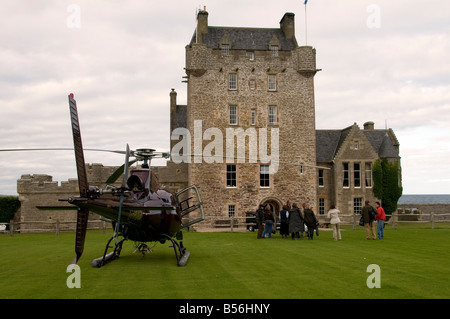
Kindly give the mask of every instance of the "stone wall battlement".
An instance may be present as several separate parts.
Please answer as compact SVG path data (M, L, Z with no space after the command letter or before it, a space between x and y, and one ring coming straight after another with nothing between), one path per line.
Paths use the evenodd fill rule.
M59 184L57 181L53 181L53 177L48 175L40 174L36 174L32 175L28 174L26 175L22 175L20 180L17 181L17 192L22 195L22 194L33 193L65 193L69 192L78 193L78 183L77 179L70 179L67 181L63 181Z

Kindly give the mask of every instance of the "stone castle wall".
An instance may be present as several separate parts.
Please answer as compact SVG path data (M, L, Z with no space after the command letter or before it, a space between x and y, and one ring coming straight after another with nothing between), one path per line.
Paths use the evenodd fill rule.
M430 221L431 217L430 214L433 213L435 214L435 220L444 221L450 221L450 204L399 204L397 209L399 220L408 221ZM412 213L414 215L408 215Z
M36 207L41 206L57 207L62 206L74 208L74 206L65 201L60 201L60 199L67 199L73 196L79 196L79 189L77 179L71 179L59 183L53 180L52 176L37 174L31 175L27 174L22 176L17 182L17 190L21 204L19 211L15 215L15 222L23 222L20 226L21 231L25 231L33 229L52 229L55 227L50 224L58 221L63 223L70 222L74 222L69 224L64 224L61 229L75 230L77 210L41 210ZM87 175L90 185L100 187L104 187L107 179L118 167L106 167L101 164L86 164ZM90 220L100 219L98 215L90 214ZM42 222L38 224L34 224L31 222Z
M301 162L311 165L316 165L314 93L313 76L316 70L315 63L315 50L310 47L300 47L291 51L280 51L278 57L272 57L269 51L254 51L254 61L249 61L245 50L230 50L230 56L222 56L220 50L211 49L202 44L194 44L186 49L186 69L189 77L188 84L187 126L192 135L195 129L195 122L202 124L201 134L211 128L218 128L222 133L223 156L228 156L225 151L227 129L241 129L245 131L253 127L258 133L260 128L267 129L267 154L272 149L270 133L275 129L279 130L279 161L286 164L278 164L278 171L270 177L270 187L262 188L259 184L259 164L248 163L249 155L249 145L246 141L245 163L237 163L237 187L226 187L226 160L220 163L190 163L189 168L189 184L200 185L207 215L228 217L228 205L236 205L236 216L245 216L246 211L254 211L261 202L270 201L278 204L277 210L288 200L299 203L307 202L316 208L316 195L317 173L315 169L306 167L301 175L299 167L291 164ZM229 125L229 105L237 105L238 115L238 125ZM269 113L269 106L277 106L277 122L274 126L268 123ZM228 80L230 72L237 74L237 90L228 90ZM268 91L268 75L277 75L277 91ZM216 137L201 141L200 152ZM251 124L252 109L256 111L256 125ZM197 146L191 140L191 148L194 153ZM255 85L253 89L250 84L251 80ZM238 153L235 147L234 157ZM258 135L258 142L262 141Z

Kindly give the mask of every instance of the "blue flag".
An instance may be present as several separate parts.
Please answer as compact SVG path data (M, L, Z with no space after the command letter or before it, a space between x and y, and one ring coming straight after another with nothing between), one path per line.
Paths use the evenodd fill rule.
M305 0L304 3L306 5L308 1L309 0Z

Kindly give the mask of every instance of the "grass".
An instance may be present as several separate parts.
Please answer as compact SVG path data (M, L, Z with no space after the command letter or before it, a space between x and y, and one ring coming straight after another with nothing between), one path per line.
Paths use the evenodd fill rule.
M69 275L65 270L74 257L74 233L62 233L58 236L49 233L35 234L0 235L0 298L45 298L71 299L80 298L220 299L287 299L324 298L328 299L345 298L349 299L364 298L411 299L450 298L449 278L450 224L437 224L434 230L423 227L412 227L403 224L396 230L386 227L384 240L366 240L363 227L353 230L344 227L341 241L332 241L332 231L321 231L319 236L310 241L303 238L299 240L282 239L278 233L270 239L256 240L256 233L245 232L201 233L185 233L185 245L192 254L186 267L177 267L173 250L168 243L156 245L151 253L144 256L133 254L134 244L126 241L120 258L100 269L91 267L91 260L100 256L111 233L104 234L100 231L88 231L84 254L78 264L81 270L81 289L69 289L65 283ZM365 282L370 274L366 268L371 264L378 264L381 270L381 288L369 289Z

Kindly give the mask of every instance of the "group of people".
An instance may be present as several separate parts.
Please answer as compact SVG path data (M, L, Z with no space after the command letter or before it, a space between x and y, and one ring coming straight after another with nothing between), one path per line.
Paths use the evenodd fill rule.
M384 239L384 224L386 217L384 209L381 207L380 202L376 201L376 209L371 206L369 201L365 201L365 206L362 208L360 225L364 225L366 233L366 239L370 240L372 234L372 239L380 239ZM376 235L375 232L375 221L376 223Z
M318 236L318 226L319 224L314 213L308 204L304 203L302 205L302 210L298 207L296 203L291 204L289 200L286 205L284 205L278 216L280 223L280 233L283 238L288 238L290 233L292 239L299 239L305 232L309 240L312 240L314 235L314 230ZM275 219L269 205L260 205L256 213L256 218L258 226L258 233L257 238L271 237L272 229Z
M318 237L318 229L319 223L314 213L308 204L303 203L301 210L296 203L291 204L290 200L283 207L278 216L280 223L280 234L285 238L300 239L305 231L309 240L313 240L315 230ZM370 240L372 234L372 239L384 239L384 223L386 219L385 211L381 206L379 202L376 202L376 209L371 206L369 201L365 201L365 206L362 208L360 225L365 226L366 238ZM258 227L258 233L257 238L271 237L273 227L275 219L269 205L260 205L256 213L256 219ZM341 221L339 217L340 211L332 204L327 214L333 230L333 239L336 241L342 239L341 235L340 226ZM376 234L375 231L375 221L376 223Z

